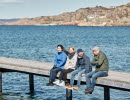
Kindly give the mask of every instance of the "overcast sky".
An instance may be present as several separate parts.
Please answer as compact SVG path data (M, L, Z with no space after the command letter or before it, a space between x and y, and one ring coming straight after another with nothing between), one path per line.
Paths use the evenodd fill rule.
M117 6L125 4L130 3L130 0L0 0L0 19L18 18L24 18L28 17L29 18L41 16L45 16L56 15L60 14L64 12L71 12L76 10L80 8L93 7L98 6L96 5L101 6L109 7L112 6Z

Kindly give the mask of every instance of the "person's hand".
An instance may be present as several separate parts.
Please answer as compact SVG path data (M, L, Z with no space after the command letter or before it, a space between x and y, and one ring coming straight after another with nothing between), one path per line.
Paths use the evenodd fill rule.
M82 78L83 77L87 74L82 74Z
M54 69L57 67L54 65L53 68Z
M65 70L69 68L67 67L64 68Z

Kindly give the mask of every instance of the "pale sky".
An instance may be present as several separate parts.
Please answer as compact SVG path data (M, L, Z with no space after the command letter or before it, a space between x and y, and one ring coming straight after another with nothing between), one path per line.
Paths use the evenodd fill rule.
M125 4L130 3L130 0L0 0L0 19L4 19L17 18L29 18L41 16L45 16L56 15L60 14L64 12L71 12L76 10L80 8L93 7L98 6L96 5L101 6L109 7L112 6L117 6Z

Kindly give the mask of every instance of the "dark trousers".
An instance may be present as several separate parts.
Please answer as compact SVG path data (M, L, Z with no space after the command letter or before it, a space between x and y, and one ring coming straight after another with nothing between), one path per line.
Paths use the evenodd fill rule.
M50 76L49 81L50 81L54 82L56 78L58 72L64 70L58 67L53 68L55 67L53 67L50 71Z
M75 70L73 69L63 69L60 74L59 76L59 80L67 81L67 74Z

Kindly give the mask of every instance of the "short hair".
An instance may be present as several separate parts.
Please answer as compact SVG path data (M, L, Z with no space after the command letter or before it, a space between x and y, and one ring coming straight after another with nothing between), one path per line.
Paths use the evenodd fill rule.
M100 51L100 47L96 46L91 50L94 51Z

